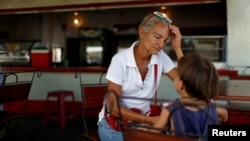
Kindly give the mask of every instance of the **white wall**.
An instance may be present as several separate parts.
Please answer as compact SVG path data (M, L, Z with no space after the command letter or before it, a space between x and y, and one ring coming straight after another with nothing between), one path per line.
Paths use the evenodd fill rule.
M65 73L59 72L36 72L34 76L33 81L30 92L29 97L30 100L45 100L48 92L56 90L70 90L74 91L76 101L81 101L81 84L99 84L100 82L100 77L102 78L100 83L107 83L107 81L104 74L102 77L102 73L81 73L81 81L79 73L75 74L74 72ZM29 72L22 72L20 73L16 73L18 77L18 79L13 75L9 76L6 80L6 83L12 83L17 81L20 82L27 81L31 81L33 73Z
M242 68L243 70L245 65L246 66L250 66L250 15L249 17L250 9L250 1L248 0L227 0L227 17L228 37L228 64L230 67L230 69L236 69L241 70L238 72L242 73Z
M29 100L45 100L48 92L56 90L70 90L74 91L76 101L81 101L82 99L81 84L85 85L88 84L98 84L103 83L101 84L107 83L106 76L105 74L99 73L93 72L95 73L86 73L88 72L81 73L81 81L80 79L79 72L77 76L76 74L71 72L67 73L46 72L42 72L40 73L36 73L34 77L32 85L29 96ZM173 81L172 81L167 77L163 74L162 76L158 90L157 96L157 100L158 99L162 100L158 103L161 103L166 100L167 101L173 100L180 97L180 96L176 91L174 87ZM26 81L30 81L32 78L32 73L28 72L30 73L18 73L18 78L19 82ZM16 81L16 77L12 76L8 77L7 82L14 82ZM221 101L217 102L222 105L228 104L226 103L228 102ZM220 76L220 79L229 79L225 76Z

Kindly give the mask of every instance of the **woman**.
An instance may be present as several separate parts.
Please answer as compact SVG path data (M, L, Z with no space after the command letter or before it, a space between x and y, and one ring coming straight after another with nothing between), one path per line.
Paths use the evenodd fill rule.
M119 96L126 96L145 99L150 98L154 98L155 92L159 85L162 72L172 80L174 80L178 74L175 65L168 55L162 50L166 45L167 41L171 40L172 47L176 54L177 58L181 58L183 55L181 48L181 34L178 27L171 25L172 21L162 13L154 12L145 16L139 25L138 30L139 40L133 43L131 47L113 56L111 63L108 69L107 75L106 77L108 81L108 91L111 90ZM111 107L111 112L107 115L107 109L105 112L105 105L99 114L98 129L100 139L104 141L119 141L123 140L122 132L117 128L112 126L108 115L118 116L121 111L122 118L140 123L154 124L157 120L159 116L150 116L146 115L150 110L150 101L124 98L117 103L115 99L115 95L109 94L106 100L108 107ZM134 112L132 109L139 109L141 113Z

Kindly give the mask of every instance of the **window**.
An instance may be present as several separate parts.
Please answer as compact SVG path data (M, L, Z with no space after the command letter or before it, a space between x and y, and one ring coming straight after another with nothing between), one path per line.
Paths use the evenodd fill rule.
M184 54L188 52L195 51L205 55L209 58L214 62L225 62L226 60L226 36L183 36L182 39L182 49L184 53ZM171 42L170 44L169 42L164 50L173 60L176 60L176 56L171 46Z

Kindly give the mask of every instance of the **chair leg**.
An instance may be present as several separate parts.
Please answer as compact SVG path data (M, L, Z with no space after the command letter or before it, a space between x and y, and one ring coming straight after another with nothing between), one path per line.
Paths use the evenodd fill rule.
M64 102L64 98L62 95L59 100L61 101L58 103L59 105L60 123L59 122L60 126L60 128L62 131L65 127L65 121L66 123L65 118L66 115L65 114Z
M5 124L1 124L0 127L0 140L4 139L7 128Z

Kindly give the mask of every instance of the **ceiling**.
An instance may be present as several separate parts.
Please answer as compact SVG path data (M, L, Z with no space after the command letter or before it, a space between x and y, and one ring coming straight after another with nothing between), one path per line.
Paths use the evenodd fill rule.
M195 4L199 4L214 3L221 2L221 0L23 0L25 1L17 0L0 0L0 14L18 14L31 13L52 12L73 11L77 10L77 11L105 9L124 8L141 7L145 7L174 5Z

